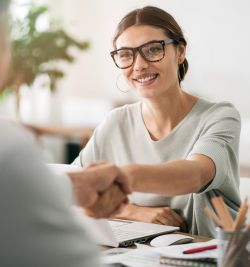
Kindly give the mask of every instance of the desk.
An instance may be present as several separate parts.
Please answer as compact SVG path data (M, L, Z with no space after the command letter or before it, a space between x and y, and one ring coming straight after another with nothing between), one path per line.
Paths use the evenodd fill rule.
M205 242L213 239L214 238L204 236L194 235L186 233L180 232L175 232L177 233L186 235L190 236L194 238L193 242Z
M112 264L111 266L117 267L130 266L137 266L144 267L153 266L157 267L164 266L196 266L216 267L216 262L212 259L208 260L208 259L204 260L192 258L188 259L183 257L175 256L171 257L160 256L159 253L162 255L161 251L155 252L154 247L152 250L147 247L143 247L138 250L134 249L128 251L127 255L122 253L116 255L112 255L112 253L117 253L113 251L115 250L111 250L111 257L115 257L113 259L108 256L104 256L102 262L108 264ZM208 241L213 238L188 234L180 232L176 232L178 233L188 235L194 237L193 243L199 242ZM175 248L172 249L177 250L177 254L173 255L179 255L183 251L183 247L181 244L179 249ZM104 250L103 255L108 255L109 252L105 252ZM133 246L129 248L137 248ZM183 246L189 246L188 244ZM103 265L106 266L108 265Z
M81 140L81 146L83 147L87 143L91 136L94 130L93 128L77 127L69 127L61 125L52 125L48 124L44 125L34 124L30 124L24 123L23 126L27 128L33 132L36 136L46 135L53 136L62 137L68 139L77 139Z
M176 231L178 232L173 232L179 234L186 235L190 236L194 238L192 242L193 243L201 242L205 242L213 239L214 238L203 236L195 235L187 233L180 232ZM101 246L101 250L103 251L104 250L111 249L112 247L105 246ZM136 248L136 246L134 245L129 247L127 248ZM149 245L150 241L148 241L144 244Z

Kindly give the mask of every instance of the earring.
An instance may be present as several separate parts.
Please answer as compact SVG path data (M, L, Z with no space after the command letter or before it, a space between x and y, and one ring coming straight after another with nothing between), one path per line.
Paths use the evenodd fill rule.
M120 88L124 87L124 83L125 84L128 86L127 82L123 79L122 78L123 76L121 72L117 77L116 80L116 86L118 90L124 93L128 93L131 89L129 88L124 90ZM121 86L119 86L119 82L120 84L122 81L123 85Z
M185 66L184 62L182 64L183 72L184 76L186 73Z
M178 70L178 80L180 84L181 81L180 68L181 65L179 65Z
M180 70L181 66L183 71L183 76L184 76L186 72L184 62L183 63L179 65L178 72L178 77L179 83L180 83L182 79L181 80Z
M181 82L180 69L179 67L178 69L178 76L179 84Z

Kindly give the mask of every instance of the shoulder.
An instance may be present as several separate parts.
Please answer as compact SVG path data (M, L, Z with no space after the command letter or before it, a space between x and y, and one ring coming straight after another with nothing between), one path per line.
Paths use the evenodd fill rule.
M140 115L140 102L136 102L138 103L129 104L116 108L115 108L108 113L104 119L96 128L94 132L92 140L95 140L95 142L103 140L103 141L114 137L116 136L120 136L121 133L128 132L130 128L131 130L137 122L138 124L138 119Z
M199 103L198 111L200 110L202 113L203 117L205 117L207 119L219 120L224 119L232 119L236 120L240 122L240 115L236 107L231 103L226 101L220 102L212 102L202 99L200 99L198 105Z
M131 114L133 114L137 112L140 107L140 102L135 102L137 103L130 104L126 104L122 106L115 108L109 112L108 116L112 117L116 117L118 118L127 116L131 116Z
M123 125L135 120L137 117L139 113L140 106L140 102L135 102L137 103L123 105L123 106L112 109L107 115L101 124L109 127L112 126Z
M18 123L1 119L0 120L0 129L1 127L0 136L1 150L1 154L3 154L3 151L6 150L10 152L16 151L20 151L20 148L25 148L23 152L24 152L30 149L30 143L33 142L32 138L27 133ZM6 156L9 154L5 155Z
M33 188L35 188L42 192L46 186L50 184L50 188L54 186L60 190L65 189L70 192L71 189L65 177L61 179L62 183L58 187L57 182L57 178L48 170L43 162L43 158L39 149L36 145L34 141L25 129L17 123L0 120L0 144L1 148L0 153L0 166L2 175L0 181L0 183L3 183L7 186L11 186L12 182L16 184L17 188L24 188L24 191L29 192Z

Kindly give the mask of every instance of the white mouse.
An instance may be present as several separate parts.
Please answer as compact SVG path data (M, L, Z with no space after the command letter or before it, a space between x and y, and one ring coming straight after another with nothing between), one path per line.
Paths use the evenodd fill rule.
M167 246L180 244L187 243L191 242L194 238L186 235L180 234L167 234L165 235L157 236L151 240L150 245L154 247L162 247Z

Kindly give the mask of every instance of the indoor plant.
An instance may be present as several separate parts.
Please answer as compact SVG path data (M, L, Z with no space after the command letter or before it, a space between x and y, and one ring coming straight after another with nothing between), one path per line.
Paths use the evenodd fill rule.
M26 17L22 20L14 20L12 32L12 45L13 49L12 54L12 61L9 78L6 83L5 87L16 92L17 108L17 112L18 114L20 98L19 95L22 84L31 85L38 76L44 74L48 75L50 83L50 90L56 90L56 81L64 76L64 72L54 63L60 61L73 62L74 58L69 51L70 46L82 50L87 49L89 45L88 42L81 42L76 40L69 35L60 27L56 26L44 31L39 31L37 28L37 22L41 15L47 14L49 8L45 6L35 6L31 5ZM49 20L51 26L53 24L51 19Z

